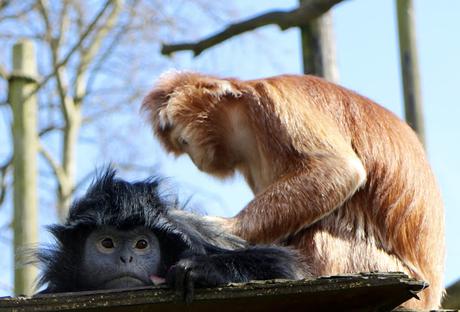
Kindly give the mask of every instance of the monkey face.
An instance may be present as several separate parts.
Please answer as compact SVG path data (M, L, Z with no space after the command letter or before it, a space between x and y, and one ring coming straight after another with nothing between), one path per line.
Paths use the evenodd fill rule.
M171 127L168 131L167 140L174 147L170 150L176 155L187 154L199 170L207 172L213 172L219 169L222 160L219 153L221 149L218 142L224 139L218 136L221 134L215 133L213 134L209 133L205 134L200 131L200 125L193 122L184 127L181 123Z
M124 288L151 285L151 276L155 276L159 269L161 255L159 243L158 239L153 232L143 227L139 227L129 230L121 230L108 226L99 228L91 232L85 242L83 254L82 270L78 273L83 284L90 285L92 289L105 289Z
M217 80L210 77L198 80L196 74L182 76L183 81L174 81L178 77L174 75L161 80L163 84L144 99L143 108L149 112L154 131L167 151L174 153L175 155L188 154L196 166L201 170L222 177L232 175L239 161L239 155L232 142L227 142L235 137L233 124L228 120L237 107L239 101L243 99L243 93L233 82L225 80Z
M162 131L163 145L170 146L169 151L177 155L187 154L199 170L217 175L221 177L225 177L233 174L238 158L234 150L230 149L230 145L225 143L227 140L229 130L224 127L216 127L210 131L203 122L192 121L186 125L180 120L169 129ZM219 116L213 116L212 119L223 119Z

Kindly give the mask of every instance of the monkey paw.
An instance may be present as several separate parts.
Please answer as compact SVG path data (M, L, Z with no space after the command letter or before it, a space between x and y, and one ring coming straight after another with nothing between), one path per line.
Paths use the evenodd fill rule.
M193 299L195 287L211 287L224 284L226 283L225 278L219 273L215 264L210 257L202 255L204 256L193 256L189 258L182 259L170 268L166 276L166 282L171 288L175 289L176 293L181 299L187 303L191 303Z
M203 216L203 219L216 225L226 232L230 233L234 233L234 231L236 227L236 218L227 218L216 216Z

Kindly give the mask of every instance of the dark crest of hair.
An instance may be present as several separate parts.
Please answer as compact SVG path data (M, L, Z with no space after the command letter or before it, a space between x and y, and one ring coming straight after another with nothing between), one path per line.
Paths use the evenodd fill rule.
M112 226L119 229L127 229L139 226L147 227L156 233L164 244L168 244L170 248L179 252L188 248L203 252L204 248L202 240L197 240L192 228L185 225L169 214L177 205L177 199L173 198L168 200L161 196L159 189L161 179L156 177L141 181L132 183L116 178L116 170L109 167L99 174L95 179L84 196L74 202L71 207L67 218L64 224L57 224L47 227L55 240L54 244L41 247L36 254L37 261L41 269L41 275L38 281L39 286L47 285L46 292L55 292L64 287L69 288L69 285L75 285L75 290L79 289L78 280L78 266L81 262L81 256L84 242L88 234L96 228L104 226Z

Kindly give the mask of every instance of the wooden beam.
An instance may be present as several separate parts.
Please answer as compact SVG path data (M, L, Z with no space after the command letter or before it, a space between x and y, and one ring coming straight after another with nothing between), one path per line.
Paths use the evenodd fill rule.
M313 280L291 281L262 281L243 284L232 284L228 286L196 290L193 302L188 305L180 301L173 291L164 287L147 287L135 289L41 295L30 298L6 298L0 299L0 311L9 309L20 312L53 311L124 311L129 312L152 311L215 311L224 312L253 311L303 311L307 309L313 311L390 311L414 296L428 286L426 283L414 280L401 273L365 273L350 275L323 277Z

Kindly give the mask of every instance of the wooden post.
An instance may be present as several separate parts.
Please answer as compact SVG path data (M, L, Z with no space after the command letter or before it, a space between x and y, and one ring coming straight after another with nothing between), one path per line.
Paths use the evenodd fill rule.
M38 144L37 121L37 104L36 95L30 95L36 83L37 70L34 46L32 42L23 40L13 46L13 70L9 82L9 101L12 107L13 115L13 136L14 150L13 163L14 217L13 221L15 265L14 290L16 295L22 294L31 295L37 271L35 267L17 262L21 257L21 249L29 246L38 242L37 201L37 160Z
M330 11L311 21L306 25L300 27L301 33L303 64L303 70L304 74L311 74L323 77L332 82L338 82L339 78L336 62L335 40L334 38L332 14ZM300 6L301 4L302 0L300 0Z
M425 144L425 135L423 117L423 111L421 91L418 65L414 17L413 0L396 0L397 6L398 27L399 37L400 58L403 86L405 110L405 118L409 125L415 130L423 144Z
M442 303L442 307L445 309L459 309L460 307L460 280L458 280L458 281L449 286L446 290L446 294L443 299Z

